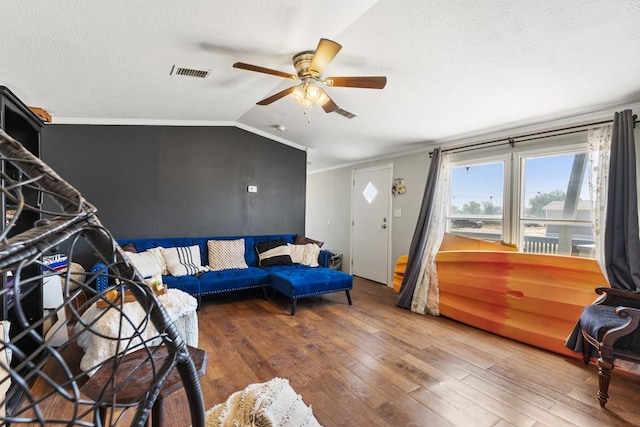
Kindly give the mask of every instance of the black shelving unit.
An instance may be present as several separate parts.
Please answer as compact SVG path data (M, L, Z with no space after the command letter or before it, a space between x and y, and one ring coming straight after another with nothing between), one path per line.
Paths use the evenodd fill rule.
M43 317L43 310L41 272L36 264L28 266L21 274L23 285L18 293L12 286L12 278L7 274L2 274L0 281L0 288L9 292L0 292L1 319L11 321L10 335L13 339L23 330L23 323L17 313L16 302L19 299L22 310L28 324L35 324ZM35 156L40 157L40 138L43 122L5 86L0 86L0 129L18 141ZM40 211L25 208L19 216L17 221L8 232L9 237L30 229L36 221L40 219ZM2 208L2 229L5 230L16 208L2 193L0 197ZM37 347L37 343L28 336L16 342L18 348L27 355L31 354ZM17 181L21 180L21 172L13 165L3 161L0 166L4 174ZM40 208L39 192L23 189L25 204ZM11 413L11 406L21 399L20 394L13 386L7 394L7 412ZM17 359L14 354L12 366L16 364Z

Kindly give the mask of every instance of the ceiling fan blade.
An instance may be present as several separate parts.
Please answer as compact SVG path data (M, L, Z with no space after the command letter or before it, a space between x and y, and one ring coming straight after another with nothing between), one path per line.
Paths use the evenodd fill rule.
M311 63L308 69L319 73L317 74L322 74L324 67L330 63L340 50L342 47L340 44L329 39L321 38L316 49Z
M254 65L241 62L237 62L233 64L234 68L242 69L250 71L258 72L268 74L290 79L297 80L298 78L297 76L292 74L272 69Z
M326 113L330 113L338 109L339 107L323 89L319 87L319 88L323 94L324 97L325 95L327 100L321 105L323 109Z
M342 87L367 88L376 89L382 89L386 86L387 78L383 76L362 76L358 77L329 77L324 80L324 82L327 86Z
M297 86L292 86L266 98L258 102L257 101L257 105L268 105L280 99L293 92Z
M331 99L329 97L329 99L326 103L322 105L323 110L327 113L330 113L338 109L339 108L337 104Z

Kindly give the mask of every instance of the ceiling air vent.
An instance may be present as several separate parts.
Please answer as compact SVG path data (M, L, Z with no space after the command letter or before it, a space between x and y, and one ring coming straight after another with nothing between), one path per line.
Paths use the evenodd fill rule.
M333 111L349 119L356 117L356 115L348 111L341 108L339 108Z
M207 78L210 74L212 70L201 70L189 68L182 67L178 67L174 65L171 70L170 75L179 75L200 78Z

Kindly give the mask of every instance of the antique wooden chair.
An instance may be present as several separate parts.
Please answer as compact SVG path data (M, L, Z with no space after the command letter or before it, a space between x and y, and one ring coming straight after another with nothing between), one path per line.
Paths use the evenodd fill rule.
M640 363L640 293L627 291L605 287L596 288L596 293L603 296L592 305L585 307L580 318L583 339L593 347L583 345L583 363L588 364L592 356L594 356L593 349L597 350L597 364L599 371L599 384L598 397L601 407L605 407L609 397L608 392L611 374L614 367L614 360L619 359Z

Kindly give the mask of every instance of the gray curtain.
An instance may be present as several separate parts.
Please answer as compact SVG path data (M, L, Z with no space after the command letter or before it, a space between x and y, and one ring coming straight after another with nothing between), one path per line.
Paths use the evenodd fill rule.
M639 232L636 175L636 157L634 141L634 120L631 109L615 114L611 144L607 207L604 243L605 266L611 287L621 289L635 291L640 290L640 241Z
M433 152L424 192L423 199L415 231L411 243L409 251L406 269L396 303L396 306L410 309L412 302L414 292L420 271L433 210L433 205L440 168L441 158L441 150L438 146Z
M636 164L634 134L634 120L631 109L619 113L615 113L612 131L610 161L608 178L607 201L604 237L604 254L607 277L612 288L636 291L640 290L640 243L638 217L636 174ZM582 354L584 344L579 320L565 343L566 347Z

